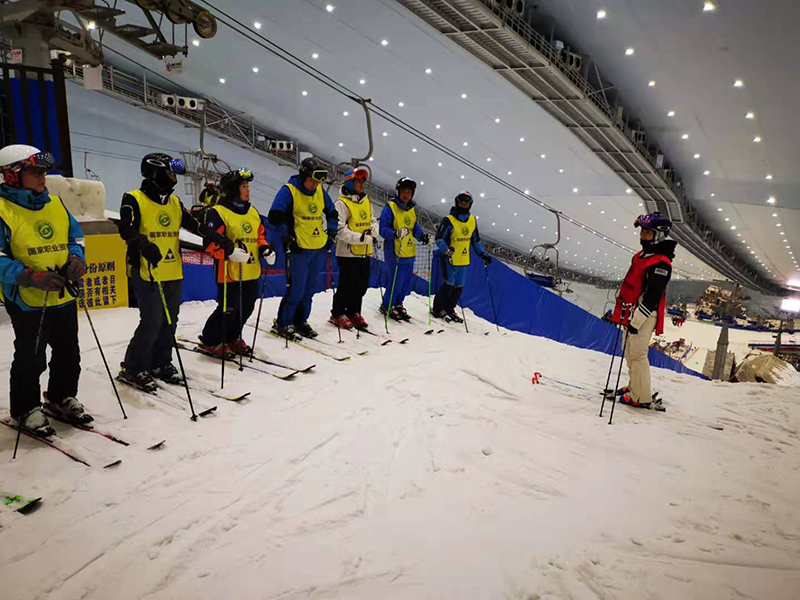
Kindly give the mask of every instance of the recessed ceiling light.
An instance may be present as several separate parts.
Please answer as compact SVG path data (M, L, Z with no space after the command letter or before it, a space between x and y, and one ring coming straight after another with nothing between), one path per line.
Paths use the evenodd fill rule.
M559 168L559 173L563 173L562 174L564 173L564 169L562 167L560 170Z
M389 43L388 40L384 39L381 40L381 45L385 47L388 46Z
M226 83L226 79L224 78L220 78L219 81L220 84L224 84Z
M591 207L592 203L590 200L588 203L587 201L587 205L590 205Z
M501 121L499 117L497 118L495 118L494 122L497 124L499 124Z
M703 175L708 176L710 175L710 171L709 170L705 170L703 173Z
M779 223L778 223L774 226L779 227L782 225Z
M430 68L426 68L425 71L426 74L430 74L432 73L432 69Z
M576 187L572 189L573 193L578 193L579 189Z
M438 162L438 167L442 167L443 165L443 163L442 162Z
M495 226L497 224L493 222L492 225L493 226Z
M349 116L349 112L348 111L344 111L343 114L344 118L345 117Z
M529 195L530 192L527 188L525 191L524 189L524 194L527 195Z
M767 203L774 205L776 202L776 198L773 196L771 196L767 199Z
M435 127L436 129L440 129L441 127L441 125L440 124L436 124Z
M370 157L369 160L370 161L374 161L374 157Z
M192 45L196 47L200 45L200 41L196 39L195 39L193 40L192 41Z
M629 47L625 50L625 54L628 56L631 56L635 54L635 50L633 47Z
M252 70L254 73L258 73L259 72L259 68L257 67L253 67Z
M360 79L359 82L361 85L365 85L366 84L366 80L364 79Z
M468 145L468 142L466 141L465 141L461 144L465 147L469 146Z
M773 179L773 175L771 174L767 174L765 178L767 180L771 180Z
M445 197L444 199L443 197L441 200L441 203L445 203L446 201Z
M402 172L399 170L400 169L396 170L396 174L400 174Z
M715 193L712 193L711 192L710 197L714 198L712 197L715 197Z
M546 159L546 154L541 154L540 157L542 159Z
M339 147L343 147L344 145L341 141L338 145Z
M425 183L424 181L420 181L420 185L424 185Z
M387 137L388 136L388 132L383 132L382 135L383 137Z
M598 9L596 16L598 20L602 20L606 18L607 16L607 11L604 9L600 9L599 11Z
M508 170L507 175L510 176L512 175L512 171L509 171Z
M760 143L762 140L761 136L756 136L755 138L754 136L753 142L758 143Z
M524 142L525 140L525 138L524 137L520 137L519 140L520 142Z
M774 217L778 217L778 214L777 213L773 213L772 216Z
M710 1L705 1L703 7L703 12L711 12L715 11L717 7L714 3Z
M319 58L319 54L317 53L313 53L311 58L315 60Z
M87 29L91 30L95 30L97 27L96 23L94 20L90 20L87 24Z
M690 139L689 138L689 134L685 133L680 137L684 140Z
M650 80L648 84L649 87L655 87L656 85L656 81L654 80Z
M625 190L626 194L632 194L632 191L634 191L630 188L628 188Z
M730 220L731 219L726 217L725 220L726 222Z
M417 148L412 148L412 153L416 153L417 152Z
M674 117L676 113L674 112L676 111L672 110L667 113L668 118L669 117Z
M465 179L465 175L462 174L460 177L461 179Z
M330 13L334 12L335 6L331 4L327 4L326 7L326 11Z
M253 24L256 29L260 30L262 26L263 25L259 22L257 21Z
M738 79L733 83L734 87L739 88L745 87L744 86L744 84L742 80Z
M466 93L462 93L461 96L462 99L467 99L467 95Z
M405 106L404 102L400 101L399 103L398 101L398 105L399 107L403 107Z
M486 160L487 162L491 162L492 158L491 157L487 157Z
M485 193L482 192L478 195L482 198L485 197Z
M699 153L695 153L693 156L694 159L700 159L701 155Z
M746 119L754 119L755 117L754 113L752 112L747 112L746 115Z
M718 213L719 212L721 212L724 210L721 208L717 208Z
M307 96L308 94L308 92L304 90L300 93L304 96Z

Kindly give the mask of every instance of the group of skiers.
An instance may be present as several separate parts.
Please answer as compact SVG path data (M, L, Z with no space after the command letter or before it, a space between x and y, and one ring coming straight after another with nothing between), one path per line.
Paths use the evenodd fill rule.
M253 353L241 335L259 297L259 280L278 255L267 237L267 227L283 245L287 286L271 331L289 339L317 337L309 321L316 281L333 246L340 274L329 321L340 328L368 330L362 307L378 237L384 240L384 259L389 272L379 312L399 322L410 318L403 304L412 287L417 242L426 245L436 242L443 281L433 303L432 316L461 322L455 310L465 283L472 250L488 265L492 260L481 244L475 216L471 215L473 197L467 192L458 193L449 214L441 220L433 240L418 224L414 200L416 182L404 176L395 186L395 193L376 220L365 188L370 172L361 166L347 171L336 203L323 188L330 176L326 166L312 156L303 160L297 173L279 190L265 220L250 203L251 170L242 168L223 175L213 203L199 220L190 213L173 192L186 167L181 159L154 152L141 159L141 187L123 194L118 230L127 247L127 271L140 319L124 357L117 379L144 391L156 392L159 380L173 385L185 382L171 358L181 302L183 274L180 246L180 229L202 236L206 251L214 260L218 304L204 325L199 349L219 358ZM40 436L54 435L45 412L85 425L93 420L77 398L80 363L76 300L79 282L86 269L81 228L57 196L49 196L44 175L56 164L51 155L30 146L14 145L0 149L0 271L2 298L15 330L15 353L10 375L11 416L18 425ZM636 221L642 228L643 252L636 256L622 289L613 321L627 326L630 338L626 352L632 379L621 400L636 407L651 396L646 351L651 333L663 327L663 296L676 243L663 240L671 224L647 214ZM45 368L45 348L52 347L46 405L42 406L39 379Z

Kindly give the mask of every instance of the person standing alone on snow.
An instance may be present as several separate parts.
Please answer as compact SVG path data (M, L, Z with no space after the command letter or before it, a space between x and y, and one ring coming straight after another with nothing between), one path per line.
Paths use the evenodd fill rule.
M55 433L42 409L39 379L46 367L46 346L52 349L46 408L55 414L75 423L86 424L94 420L76 398L80 373L80 357L75 285L85 273L83 235L80 226L58 197L49 195L46 185L46 172L56 166L52 154L24 145L11 145L0 150L0 171L4 179L0 189L0 279L3 302L12 322L15 352L10 371L10 415L20 426L37 435L48 437Z
M183 271L180 251L179 232L182 227L196 234L200 225L183 206L179 198L172 194L177 182L176 175L185 173L185 166L182 160L162 153L150 153L141 160L142 183L139 189L125 193L122 200L118 229L122 238L127 244L127 260L130 282L140 313L140 321L128 346L118 379L122 382L152 394L157 388L154 377L169 383L180 384L184 381L172 362L172 336L176 330L182 291ZM161 295L157 282L161 282L172 324L168 324Z
M676 242L666 239L672 225L669 219L657 212L637 217L634 227L641 227L640 242L643 249L634 256L630 267L622 283L612 319L612 323L621 324L627 328L625 351L625 356L629 371L629 384L618 391L620 402L634 407L649 408L652 402L650 371L648 351L652 333L661 334L664 329L665 301L666 289L671 277L672 269L671 261L675 255Z
M446 318L456 322L464 322L455 310L466 282L467 269L470 264L470 248L474 249L477 255L488 265L492 259L484 250L480 240L476 219L470 212L473 201L471 194L465 191L457 195L449 215L441 221L436 234L436 242L439 253L443 282L436 294L432 310L433 317Z
M368 325L361 314L363 298L368 288L374 241L378 233L378 225L374 219L370 200L365 191L365 182L370 177L367 169L360 167L348 171L345 175L339 198L335 205L338 215L338 229L336 241L336 255L339 268L339 282L333 301L331 323L346 329L366 330Z
M201 226L200 231L207 243L206 251L216 259L214 264L218 288L218 305L205 324L201 338L201 349L218 357L230 352L237 354L250 355L252 350L241 337L243 324L247 322L254 308L258 293L258 282L262 272L260 259L264 258L267 264L274 264L276 256L264 235L265 229L258 211L251 205L249 183L254 178L250 169L240 169L226 174L221 178L220 186L221 196L217 204L207 212L205 223ZM224 312L224 304L229 311Z
M380 312L397 321L411 320L403 304L411 290L413 281L413 270L416 254L416 239L425 244L430 244L430 235L424 232L418 222L413 198L416 188L416 182L403 176L396 184L396 195L388 201L381 214L379 232L386 242L384 246L384 260L388 268L388 274L391 279L387 281Z
M277 318L272 331L282 337L293 338L297 335L313 339L317 334L308 322L312 305L315 282L325 267L325 258L337 234L338 216L332 200L322 188L322 184L328 180L328 169L314 157L308 157L302 161L299 174L292 177L279 191L268 214L268 221L283 241L286 258L287 288L279 307Z

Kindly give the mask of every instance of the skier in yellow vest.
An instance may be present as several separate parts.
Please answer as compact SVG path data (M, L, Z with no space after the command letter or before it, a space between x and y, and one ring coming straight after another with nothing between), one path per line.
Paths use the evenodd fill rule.
M0 188L0 281L5 308L10 317L14 333L14 357L10 371L10 406L12 419L25 429L39 436L48 437L55 434L42 409L39 379L46 368L46 346L52 347L46 410L81 425L93 420L76 398L80 372L77 308L74 296L64 289L78 282L85 272L83 237L80 226L58 197L49 195L46 185L46 172L56 166L52 154L27 145L11 145L0 149L0 172L4 176Z
M381 214L379 232L386 242L384 246L384 260L386 264L388 277L384 282L386 286L380 312L397 321L411 320L403 304L404 300L411 291L413 282L413 270L416 254L416 240L420 241L424 244L430 243L430 235L423 231L417 220L415 205L413 199L416 188L416 182L404 176L396 184L396 195L387 203Z
M128 346L118 379L122 382L150 393L157 391L156 378L171 384L180 384L184 382L172 362L172 334L176 329L181 299L183 274L179 237L181 227L197 234L199 224L185 208L173 191L177 183L176 175L185 173L185 166L182 160L162 153L150 153L143 158L141 164L142 183L139 189L125 193L122 200L118 230L128 246L127 257L130 285L140 312L140 322ZM155 280L161 281L172 324L172 329L168 324L159 289Z
M368 289L374 242L378 234L378 225L373 216L371 202L365 190L365 183L369 177L368 169L361 167L347 171L345 175L339 198L335 204L339 221L336 242L336 255L339 272L338 285L334 296L330 323L346 329L356 328L363 331L368 329L368 325L362 315L362 300Z
M268 221L278 237L283 241L286 263L287 288L279 308L273 331L277 335L294 340L299 336L313 339L318 335L308 322L314 293L319 284L325 269L325 259L336 237L338 225L338 216L333 202L321 185L328 180L328 171L324 164L312 156L302 161L298 175L293 176L279 191L268 214Z
M470 264L470 252L472 248L487 266L492 260L491 256L485 252L480 241L476 218L470 214L473 198L469 192L464 191L457 195L449 215L442 219L436 234L436 242L440 258L440 264L444 281L436 294L432 310L432 316L461 323L463 319L456 313L456 307L466 282L467 269Z
M253 311L259 291L259 279L262 273L261 258L271 265L275 263L276 255L264 235L265 230L259 212L250 203L250 183L253 179L253 173L248 169L244 168L226 173L220 181L221 196L217 204L209 210L200 231L206 242L206 251L215 258L215 269L218 285L218 305L205 324L201 337L201 350L218 357L229 354L251 355L252 349L242 340L242 325L246 323Z

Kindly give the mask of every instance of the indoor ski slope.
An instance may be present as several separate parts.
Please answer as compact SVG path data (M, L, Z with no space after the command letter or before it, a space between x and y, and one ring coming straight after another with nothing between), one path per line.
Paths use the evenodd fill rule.
M226 372L225 393L251 392L250 401L236 404L197 390L194 401L203 408L218 404L217 413L192 423L179 387L154 398L120 387L130 419L123 421L83 314L80 318L84 369L80 396L101 427L132 443L126 448L99 436L59 426L66 443L93 466L86 467L33 440L23 438L17 460L10 461L15 432L0 428L0 489L45 499L31 516L0 511L0 597L14 600L255 599L576 599L797 599L800 588L800 392L797 387L748 384L714 384L668 371L654 370L655 387L666 400L666 414L617 406L612 427L597 413L610 357L517 333L498 334L491 324L469 317L470 333L454 325L427 337L427 298L410 298L406 304L416 324L390 324L393 343L381 348L379 339L343 332L346 343L333 351L370 352L341 362L261 336L256 347L278 361L317 368L288 382L251 370ZM109 358L117 366L138 318L134 309L92 313ZM219 364L194 353L183 353L194 387L210 389L219 382ZM183 305L179 333L196 336L214 303ZM324 323L331 295L316 297L312 322L334 343L337 331ZM0 365L6 374L11 360L11 328L5 323ZM377 290L370 290L365 314L378 331ZM263 324L272 320L279 300L265 301ZM7 384L3 381L0 416L7 416ZM101 468L116 458L123 462L110 470ZM147 447L164 440L162 449L148 452Z

